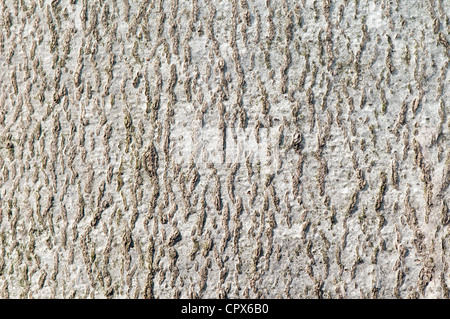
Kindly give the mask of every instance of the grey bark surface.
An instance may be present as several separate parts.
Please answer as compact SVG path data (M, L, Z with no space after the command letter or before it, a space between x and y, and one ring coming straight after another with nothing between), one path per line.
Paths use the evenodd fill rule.
M95 0L18 1L0 0L0 298L448 298L450 247L450 157L449 60L450 2L445 0L266 0Z

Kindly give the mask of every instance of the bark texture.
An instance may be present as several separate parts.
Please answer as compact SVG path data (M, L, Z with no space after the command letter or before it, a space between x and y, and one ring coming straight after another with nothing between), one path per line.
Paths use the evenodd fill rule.
M0 298L441 298L449 297L450 228L450 109L449 105L450 1L443 0L101 0L0 0Z

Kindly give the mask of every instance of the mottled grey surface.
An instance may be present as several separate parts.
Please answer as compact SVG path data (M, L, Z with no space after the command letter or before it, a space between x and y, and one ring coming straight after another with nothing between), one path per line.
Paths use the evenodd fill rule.
M93 0L16 1L1 0L0 63L0 297L7 298L368 298L448 298L449 292L450 117L449 112L450 1L443 0L216 0Z

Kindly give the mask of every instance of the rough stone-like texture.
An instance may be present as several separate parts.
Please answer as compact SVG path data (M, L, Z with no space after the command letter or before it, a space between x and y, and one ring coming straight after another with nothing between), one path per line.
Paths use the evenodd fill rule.
M4 298L224 298L412 298L449 296L450 229L449 60L450 1L443 0L188 0L52 0L1 0L0 63L0 296Z

